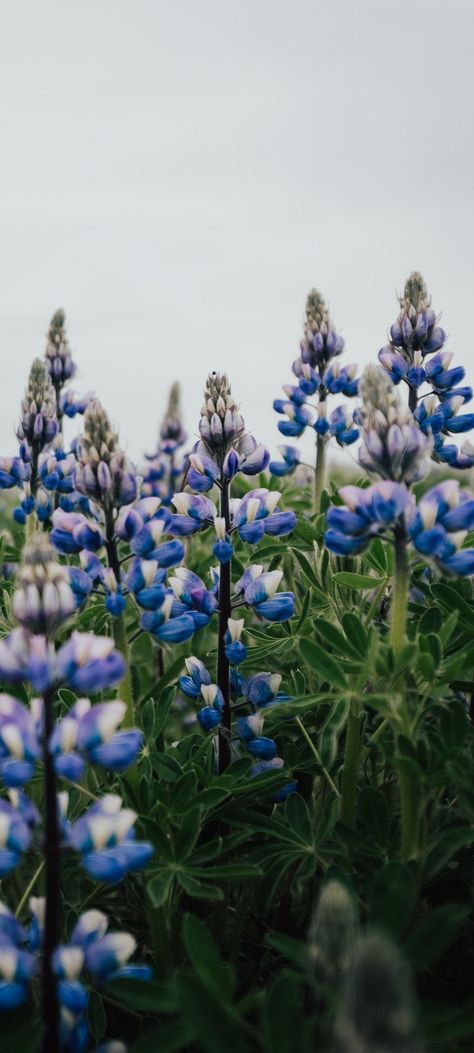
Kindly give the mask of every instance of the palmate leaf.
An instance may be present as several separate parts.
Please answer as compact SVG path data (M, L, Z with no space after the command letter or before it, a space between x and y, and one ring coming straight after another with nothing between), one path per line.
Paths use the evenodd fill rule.
M213 997L211 993L196 977L178 976L176 982L178 997L182 1015L188 1020L201 1048L208 1053L220 1053L224 1050L228 1053L248 1053L248 1036L236 1010L222 1004L222 999Z
M405 945L406 954L415 969L420 970L425 969L439 958L452 943L470 911L470 906L456 903L442 906L424 916L419 922Z
M299 649L304 661L308 662L318 675L321 681L327 681L339 688L343 688L347 687L347 681L341 669L340 664L337 660L327 653L325 649L310 639L305 638L300 641Z
M220 1001L228 1002L232 1000L234 988L234 970L222 960L217 945L208 928L195 916L187 914L183 922L183 939L190 962L197 977L210 993Z
M417 904L417 890L415 878L411 869L401 863L394 861L387 864L378 876L373 890L370 920L374 927L384 929L395 940L402 938L411 922Z

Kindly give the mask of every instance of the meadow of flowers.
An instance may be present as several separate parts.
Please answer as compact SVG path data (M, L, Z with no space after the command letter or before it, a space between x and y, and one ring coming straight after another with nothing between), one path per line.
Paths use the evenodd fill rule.
M0 457L1 520L0 675L0 1049L29 1053L295 1053L458 1053L473 1049L474 679L474 497L470 488L474 447L460 436L474 428L463 368L455 365L423 278L416 272L409 276L386 344L362 372L350 362L321 293L310 291L293 379L274 402L282 438L277 460L247 428L238 399L239 378L213 372L205 379L200 419L186 423L200 441L188 440L175 384L153 453L134 466L107 414L107 391L79 394L70 386L76 372L62 309L52 317L44 354L33 361L19 415L16 452ZM314 432L314 462L304 464L298 439ZM65 418L78 423L76 439L65 440Z

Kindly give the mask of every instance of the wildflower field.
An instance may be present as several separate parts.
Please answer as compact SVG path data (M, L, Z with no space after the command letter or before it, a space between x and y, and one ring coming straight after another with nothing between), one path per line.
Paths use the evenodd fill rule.
M204 399L194 421L182 421L178 383L172 388L154 452L135 466L107 412L107 392L78 394L71 386L76 370L62 309L52 317L45 350L32 364L12 449L0 458L0 885L0 1050L33 1053L456 1053L473 1050L474 640L474 499L471 488L474 448L462 435L474 427L463 367L457 367L421 274L409 276L386 344L361 374L348 357L323 297L313 289L307 298L303 335L281 397L275 399L275 439L284 440L275 459L247 426L239 402L239 377L203 370ZM314 461L304 464L298 439L313 432Z

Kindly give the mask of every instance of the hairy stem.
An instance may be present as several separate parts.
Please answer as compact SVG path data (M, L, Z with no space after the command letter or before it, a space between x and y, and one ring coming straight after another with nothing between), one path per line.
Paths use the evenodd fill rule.
M43 997L42 1002L43 1024L43 1053L59 1053L59 1009L56 980L53 970L52 959L54 952L60 941L60 913L61 909L60 888L60 855L57 802L57 779L52 755L49 749L49 743L54 725L54 694L46 691L43 702L44 710L43 752L44 772L45 832L44 852L46 874L45 889L46 896L43 959Z
M225 653L225 634L227 630L228 620L232 613L231 598L231 561L220 565L219 604L217 674L217 683L222 693L224 701L224 707L222 715L222 722L218 734L218 770L221 775L230 764L231 758L230 738L231 734L230 682L229 677L229 662ZM230 526L229 493L229 482L222 478L221 485L220 513L225 521L226 533Z
M325 487L326 477L326 462L327 444L324 438L318 435L316 442L316 461L314 477L314 509L315 513L319 513L320 509L321 496Z
M357 785L361 744L361 716L355 714L351 707L347 722L342 783L342 795L340 813L341 821L347 826L353 829L355 824Z

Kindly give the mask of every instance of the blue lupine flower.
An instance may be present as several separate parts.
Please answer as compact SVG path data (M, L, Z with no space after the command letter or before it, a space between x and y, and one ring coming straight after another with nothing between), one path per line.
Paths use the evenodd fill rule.
M224 706L224 702L221 690L216 684L202 684L200 691L201 698L205 704L200 708L197 714L197 718L202 727L206 731L211 730L221 724L222 718L222 713Z
M197 451L190 454L189 459L189 465L186 479L189 486L198 493L204 493L211 490L219 476L219 466L215 460L204 452Z
M79 553L83 549L96 553L105 544L105 538L98 524L87 519L82 513L66 512L59 507L52 515L53 528L51 532L51 540L58 552L66 555Z
M212 373L208 376L204 394L205 400L202 408L199 429L201 438L210 454L214 454L223 459L230 448L243 433L245 426L244 421L232 396L229 382L225 374Z
M426 557L431 557L444 572L465 576L474 574L474 549L465 549L461 547L467 532L474 527L474 501L469 494L461 490L457 480L447 480L425 493L418 503L417 508L412 510L409 520L409 535L417 551Z
M0 457L0 489L9 489L15 486L21 487L28 475L28 467L20 457Z
M7 787L13 788L22 786L31 779L41 752L37 731L31 712L20 701L6 694L0 694L0 773Z
M238 665L244 661L247 656L247 647L242 643L240 638L245 624L244 619L237 619L229 618L225 637L225 653L231 666Z
M202 618L202 624L208 624L208 616L192 611L188 611L188 605L184 603L176 603L173 599L173 593L167 590L160 605L150 610L146 610L140 621L141 627L152 634L155 638L164 643L178 643L187 641L199 627L198 618Z
M423 277L417 272L412 272L405 285L404 294L400 299L401 311L396 322L391 327L390 332L391 342L379 354L380 360L385 352L395 351L402 355L408 366L416 360L416 352L420 353L421 361L429 354L440 351L447 337L444 330L438 326L435 312L431 306L431 298L428 293Z
M212 524L217 514L216 504L200 494L183 493L175 493L171 501L178 513L172 517L169 531L172 535L185 536L198 531Z
M50 325L45 353L46 365L52 381L57 391L75 374L77 367L73 360L69 343L67 337L65 312L59 308L52 317Z
M269 621L286 621L294 615L295 601L294 594L290 592L276 594L278 586L283 576L283 572L278 570L262 573L260 567L248 568L259 571L242 590L244 594L244 599L254 610L257 615Z
M68 828L68 840L72 847L81 854L83 866L92 877L113 884L121 880L128 871L144 868L153 854L153 846L147 842L139 842L135 840L133 827L136 819L136 813L129 809L122 808L122 801L120 797L109 794L102 798L89 808L87 812Z
M9 635L0 639L0 675L9 682L17 683L25 680L30 681L34 689L39 692L46 690L53 682L55 671L55 657L53 648L46 640L44 636L33 636L23 628L16 628Z
M69 583L75 598L77 610L85 603L93 588L93 578L84 570L77 567L67 567L68 573Z
M263 489L256 489L248 492L240 502L233 503L234 511L232 522L232 529L237 531L242 540L252 544L258 543L266 533L271 536L282 536L291 532L296 524L296 517L293 511L282 512L276 508L281 496L280 492Z
M169 584L178 602L175 606L176 615L189 613L194 619L196 627L199 628L207 624L210 618L216 609L217 603L216 597L206 587L201 578L184 567L177 567L174 576L169 579Z
M408 490L403 484L384 481L364 489L351 485L340 488L339 494L345 503L342 507L332 507L327 511L327 529L325 535L325 544L328 549L339 555L347 555L362 552L376 535L384 532L387 526L394 524L400 516L408 510L413 500Z
M56 771L60 775L76 782L82 777L87 762L112 770L123 771L133 763L142 744L142 734L134 728L119 732L117 729L126 712L126 705L120 699L92 706L88 698L78 699L68 714L59 721L53 732L49 748L54 757Z
M301 455L299 451L296 447L285 445L279 445L278 450L282 457L282 461L270 461L269 466L270 473L275 476L280 477L293 473L300 461Z
M6 801L0 798L0 877L5 875L18 865L21 855L29 846L31 839L31 829L19 811Z
M250 772L250 777L255 777L261 774L271 771L277 771L283 769L284 765L284 761L278 757L267 760L259 760L256 764L252 765ZM279 803L285 799L289 794L297 791L297 781L290 781L271 795L271 800L275 803Z
M358 432L350 415L342 406L328 418L327 401L329 395L343 394L348 397L356 396L358 389L357 366L352 363L342 366L338 359L344 349L344 340L336 333L324 300L316 290L312 290L307 298L304 336L301 346L301 355L293 364L293 372L299 381L297 385L285 385L284 389L287 399L275 399L273 405L275 411L284 415L286 419L278 423L278 429L284 435L290 437L300 437L308 426L314 428L319 440L323 439L327 442L333 435L341 447L357 440ZM270 472L280 477L295 469L293 448L288 446L289 462L284 452L284 462L270 462ZM307 398L316 396L316 406L307 403Z
M86 633L73 632L70 638L57 653L57 677L59 681L64 681L75 690L86 693L99 691L107 687L113 686L122 680L125 672L125 662L121 654L114 649L114 641L108 637L101 637Z
M185 660L186 668L188 672L187 676L181 676L179 682L181 689L186 696L195 699L199 697L202 684L207 685L211 683L211 677L203 662L193 656Z
M62 413L71 419L78 415L84 415L87 409L93 400L94 396L93 392L88 392L84 394L80 394L70 389L61 393L59 401L59 408Z
M166 593L165 581L166 577L166 571L160 567L157 559L141 559L137 556L131 564L126 577L126 583L129 591L133 593L138 604L145 610L155 610L162 605Z
M186 457L178 452L188 438L182 424L181 417L179 384L175 383L171 388L167 410L160 428L158 445L155 452L147 457L148 463L143 473L142 493L148 496L155 496L161 498L165 504L169 505L171 497L176 489L181 489L181 485L186 466Z
M33 955L24 948L25 933L12 914L4 904L0 903L0 1013L10 1011L18 1007L26 1000L28 993L28 986L35 970L35 960Z

